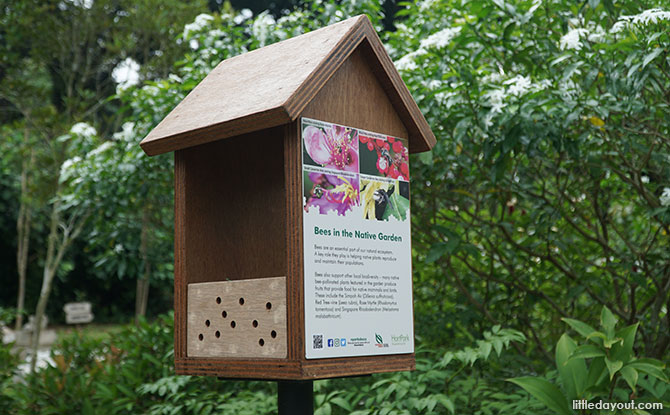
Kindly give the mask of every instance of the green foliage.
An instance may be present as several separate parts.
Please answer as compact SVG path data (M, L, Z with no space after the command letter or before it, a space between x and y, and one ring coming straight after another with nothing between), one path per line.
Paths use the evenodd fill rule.
M530 357L547 360L546 346L559 340L561 317L591 318L605 304L619 320L645 322L637 328L644 341L639 346L656 358L668 357L670 328L664 309L669 291L667 285L670 260L670 131L664 115L668 110L667 91L670 87L668 12L650 10L657 2L481 1L435 0L406 4L396 31L385 35L388 50L439 140L432 152L419 155L412 160L412 193L421 197L412 198L413 246L419 317L429 319L416 327L444 327L442 342L455 337L465 329L476 333L482 326L510 321L531 340Z
M633 351L638 323L616 330L617 319L607 307L603 307L600 318L600 331L578 320L566 319L563 320L583 338L583 344L579 345L567 334L562 335L556 346L555 360L560 388L545 378L537 377L521 377L508 380L521 387L557 414L566 415L573 413L568 403L574 400L601 398L626 400L626 396L633 396L641 402L667 400L670 396L666 395L670 381L665 371L665 364L655 359L641 357L637 357ZM642 389L637 388L638 382L645 375L646 381L640 383ZM659 388L657 382L662 382L667 386Z
M442 352L419 349L417 353L416 371L410 372L402 372L385 375L375 375L371 380L359 381L353 386L351 380L317 382L315 398L317 410L316 415L333 414L381 415L390 414L447 414L464 413L481 414L504 413L508 414L524 413L522 409L527 409L522 398L509 402L496 402L499 393L504 386L494 379L480 379L481 370L502 358L502 354L513 342L524 343L526 338L520 332L496 327L483 333L483 339L477 340L476 347L469 347L453 352Z

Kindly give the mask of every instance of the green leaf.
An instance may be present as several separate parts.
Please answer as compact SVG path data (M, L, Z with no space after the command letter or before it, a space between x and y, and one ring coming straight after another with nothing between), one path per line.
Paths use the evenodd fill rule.
M588 358L601 357L606 355L604 351L598 347L594 345L590 344L586 344L577 347L572 353L570 357L571 359L575 358L580 358L584 359Z
M620 374L630 387L633 392L635 392L638 378L638 371L633 368L629 366L625 366L620 370Z
M610 378L610 382L612 380L615 375L623 366L623 362L617 360L613 361L606 357L605 358L605 363L609 373Z
M645 57L642 64L642 68L646 67L648 64L662 53L664 49L659 47L657 47L650 53L646 56Z
M506 380L521 387L553 411L561 415L572 415L567 399L556 386L543 378L531 377L519 377Z
M586 389L592 389L600 385L607 377L607 370L605 362L603 357L598 357L593 359L589 367L589 371L587 376L586 385Z
M612 348L612 352L611 356L615 359L623 361L625 363L629 361L633 358L633 347L637 330L639 323L634 324L621 329L616 332L616 337L623 340L618 344L615 344Z
M614 337L614 329L617 322L616 318L610 310L604 305L601 312L600 321L601 325L605 330L605 332L608 338Z
M669 380L667 376L663 371L661 366L656 365L648 363L642 363L635 361L630 363L626 365L638 371L654 377L663 381L667 383Z
M584 359L575 359L571 357L577 346L573 339L566 334L563 334L556 345L555 357L557 366L562 383L569 401L576 399L582 396L584 389L584 384L587 374L587 368Z
M578 320L567 318L562 318L562 320L581 335L586 338L592 333L596 331L594 328L589 325Z

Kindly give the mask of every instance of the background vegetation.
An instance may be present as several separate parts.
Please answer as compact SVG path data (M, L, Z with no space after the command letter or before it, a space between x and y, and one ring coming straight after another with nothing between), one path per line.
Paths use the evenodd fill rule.
M28 0L4 4L0 22L0 150L0 231L7 236L0 241L0 304L31 314L43 310L52 322L63 322L62 304L76 300L92 301L98 322L126 322L135 315L139 323L113 336L65 335L53 350L53 366L16 379L17 358L6 345L0 351L0 412L15 413L266 413L275 407L273 384L233 382L174 376L171 366L171 309L172 273L172 158L144 156L137 144L220 60L365 12L369 16L439 140L433 151L412 157L412 206L416 336L419 347L417 372L318 382L316 401L319 413L474 413L566 413L571 398L670 402L666 364L670 353L670 129L666 119L670 103L670 13L662 2L598 0L473 1L437 0L409 3L358 1L275 2L251 7L214 1ZM2 312L3 322L17 324L16 313Z

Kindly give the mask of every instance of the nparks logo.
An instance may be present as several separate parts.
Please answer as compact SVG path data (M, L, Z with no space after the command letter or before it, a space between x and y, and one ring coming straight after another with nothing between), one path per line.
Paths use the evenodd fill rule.
M389 344L388 343L384 343L383 338L380 334L375 333L375 342L376 340L375 346L377 347L384 348L388 348L389 346Z
M399 334L401 335L391 335L391 344L395 346L400 346L405 345L409 343L410 339L409 335L403 334Z

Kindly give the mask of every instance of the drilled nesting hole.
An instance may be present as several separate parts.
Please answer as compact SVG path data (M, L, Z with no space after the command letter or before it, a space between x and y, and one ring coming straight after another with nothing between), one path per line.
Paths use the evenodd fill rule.
M277 336L277 332L274 330L271 331L271 336L272 338L276 338Z
M244 305L245 301L244 298L239 298L239 303L240 305Z
M271 302L267 302L266 305L266 309L269 310L273 307L272 306Z
M231 321L230 326L232 327L230 328L234 328L236 327L236 323L235 321Z
M259 344L261 347L264 346L265 342L263 338L262 338L260 339L259 340Z
M206 327L209 327L211 323L210 324L210 320L206 320L205 323Z
M215 337L218 338L220 338L221 333L219 332L221 331L216 331L215 333Z
M216 303L219 304L221 304L222 300L221 297L217 297L216 299Z
M255 328L257 328L259 324L257 320L253 320L252 325Z
M202 341L204 340L204 336L203 334L199 334L198 338L201 342Z

